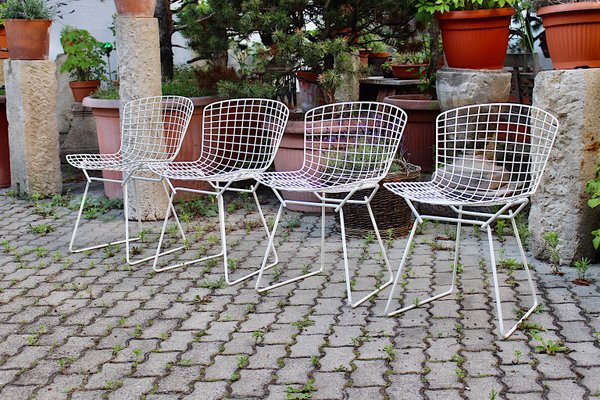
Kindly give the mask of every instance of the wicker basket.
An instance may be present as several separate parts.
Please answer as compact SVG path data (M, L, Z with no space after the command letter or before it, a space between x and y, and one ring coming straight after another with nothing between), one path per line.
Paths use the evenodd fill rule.
M388 182L406 182L418 180L422 169L418 166L413 164L408 164L408 171L404 172L389 173L380 184L380 188L370 203L381 235L386 238L390 229L394 238L400 237L408 234L412 226L413 220L412 212L403 198L392 193L383 187L383 183ZM344 215L346 231L346 235L353 237L363 237L367 235L369 231L374 231L366 205L345 204L344 209ZM352 198L355 199L364 199L364 197L370 195L371 190L364 190L356 193ZM339 213L335 213L336 225L336 229L340 232ZM331 197L344 198L345 194L339 194Z

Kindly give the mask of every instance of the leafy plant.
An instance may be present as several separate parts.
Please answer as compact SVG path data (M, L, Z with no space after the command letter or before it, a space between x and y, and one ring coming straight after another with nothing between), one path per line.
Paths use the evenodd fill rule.
M544 339L539 335L534 333L532 337L541 344L535 346L536 350L541 353L545 353L549 355L554 355L557 353L565 352L569 352L569 348L563 345L561 341L556 342L550 339Z
M2 20L13 19L41 19L52 20L57 14L57 9L58 5L53 6L49 6L45 0L6 0L0 9L0 17Z
M103 44L95 39L87 30L76 28L71 26L67 26L62 29L61 33L60 42L67 57L60 70L62 72L69 72L72 78L78 81L89 81L103 78L106 71L104 67L106 63L103 59Z
M120 98L119 91L119 86L111 81L102 86L93 93L91 97L98 99L113 100L117 100Z
M472 10L487 9L502 8L514 5L517 0L418 0L417 5L417 12L423 14L432 14L460 10Z
M574 266L578 273L578 279L581 281L586 281L586 273L588 269L591 264L591 260L588 258L584 258L582 257L581 259L574 262Z
M560 274L560 254L558 250L558 246L560 241L558 233L554 231L548 231L543 234L543 239L546 241L547 247L546 251L552 265L553 269L552 274Z
M591 194L591 199L589 199L587 203L589 207L594 208L600 206L600 162L596 169L596 173L595 178L587 182L586 187L587 193ZM600 229L592 231L593 239L593 246L597 251L600 247Z
M286 390L287 395L287 399L312 399L312 392L316 392L317 390L314 385L314 380L309 380L306 384L299 388L295 387L287 387Z

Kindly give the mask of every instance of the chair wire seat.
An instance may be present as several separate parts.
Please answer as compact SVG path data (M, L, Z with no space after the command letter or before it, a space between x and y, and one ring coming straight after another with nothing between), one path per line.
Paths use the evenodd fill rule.
M125 171L130 169L131 163L124 163L120 154L75 154L66 156L67 162L72 166L79 169L94 170L100 170Z
M357 180L356 178L350 175L341 175L329 180L323 178L323 176L317 176L313 170L302 169L301 170L293 171L267 172L262 174L257 178L262 184L278 190L305 192L334 193L340 193L349 192L356 189L374 188L378 183L378 179Z
M166 180L171 192L169 202L172 207L175 194L181 191L206 194L217 198L221 245L221 249L219 253L165 266L157 266L169 215L165 216L153 266L154 271L160 272L193 264L223 256L225 282L230 285L238 284L258 274L257 270L236 279L231 278L228 258L223 193L227 191L251 193L257 206L263 227L268 235L269 229L256 194L258 185L254 184L249 188L239 188L230 186L235 182L254 178L257 174L265 171L272 163L282 138L289 115L289 111L286 105L278 101L267 99L242 98L215 102L205 107L203 111L202 137L199 157L196 161L176 162L170 161L150 164L149 169ZM175 181L197 181L206 181L213 188L204 190L179 187ZM268 269L278 263L277 253L273 248L272 253L275 259Z
M506 198L503 196L504 192L500 192L496 194L491 192L483 193L476 190L469 191L462 188L447 185L446 182L441 182L435 178L427 182L400 182L386 183L385 188L395 194L415 202L439 205L452 206L489 206L502 204L506 204ZM526 198L526 194L512 197L513 201L522 198Z
M487 232L498 321L498 331L503 338L509 338L524 320L537 308L538 303L535 289L515 220L520 211L527 205L529 196L535 192L540 182L559 128L559 121L548 112L532 106L506 103L496 103L461 107L443 112L437 117L436 154L436 169L430 182L385 183L384 187L405 199L415 217L414 223L390 292L385 311L391 317L451 294L455 287L462 223L476 225ZM395 291L408 258L417 228L426 220L457 223L454 260L451 285L448 290L412 304L390 311ZM505 330L501 303L491 225L499 219L510 220L526 274L532 298L532 305L509 330ZM456 218L436 215L422 215L414 203L448 206L457 214ZM498 211L465 210L464 207L499 205Z
M148 163L175 159L179 151L193 113L194 105L190 99L178 96L156 96L133 100L124 105L121 117L121 139L120 148L115 154L75 154L66 156L67 162L74 167L82 170L87 180L69 248L71 252L80 252L122 243L126 243L126 259L131 266L154 258L154 256L132 261L131 258L130 243L141 238L129 238L129 201L128 190L131 180L135 186L138 180L161 181L161 179L139 175L140 172L148 172ZM125 223L125 240L117 241L84 248L75 249L74 244L90 185L94 181L117 182L122 184L123 188ZM93 170L122 172L122 178L91 177L88 173ZM139 229L142 230L141 224L140 199L136 196ZM185 236L183 230L177 219L179 231L185 242ZM163 188L167 189L163 181Z
M202 180L216 182L228 182L232 180L240 180L253 179L256 174L262 171L262 169L254 170L235 170L227 171L216 167L212 161L206 160L199 160L191 162L176 162L156 164L149 165L149 169L155 173L165 178L176 180Z
M321 273L324 269L325 229L325 209L330 208L339 213L342 239L344 269L348 304L352 307L356 307L378 293L392 283L393 275L370 204L372 198L379 188L378 184L387 174L398 150L407 119L406 113L396 106L375 102L345 102L322 106L309 110L305 115L304 126L304 155L302 167L295 171L266 172L255 176L258 182L272 189L280 201L280 206L277 213L269 241L269 249L273 246L274 238L283 209L289 204L296 204L306 206L317 206L321 208L321 260L319 269L293 278L263 286L261 281L266 270L268 251L264 257L260 272L256 283L256 291L263 292ZM366 205L374 229L389 276L387 280L359 300L354 301L349 268L343 213L344 204ZM317 201L305 201L284 199L278 191L303 192L311 193ZM351 196L361 189L372 189L371 194L363 199L355 199ZM325 196L334 193L344 193L345 197L341 199Z

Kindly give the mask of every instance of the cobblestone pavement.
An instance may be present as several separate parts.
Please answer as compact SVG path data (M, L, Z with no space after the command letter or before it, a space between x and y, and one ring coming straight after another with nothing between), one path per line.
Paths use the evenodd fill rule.
M327 228L326 273L258 296L252 282L225 288L220 262L211 262L155 274L149 265L127 267L122 246L70 255L67 247L76 214L66 197L34 201L16 199L0 190L0 399L241 399L251 398L282 399L586 399L600 396L600 292L597 285L579 286L571 282L577 275L572 267L563 267L564 276L551 275L549 265L533 260L535 280L543 304L524 328L509 340L498 340L485 237L470 227L465 228L458 287L461 292L392 319L382 316L387 293L353 310L346 305L340 238L331 220ZM450 281L454 227L428 224L417 238L402 297L406 303L431 294ZM269 280L293 276L318 265L320 225L317 216L288 212L278 236L281 265L269 271ZM257 212L246 197L228 197L230 263L238 275L257 267L266 245ZM181 212L190 240L188 252L178 255L181 260L218 250L214 204L197 202ZM501 274L506 324L514 319L518 300L525 307L529 300L524 273L513 261L517 254L513 237L500 236L498 256L504 263ZM348 241L355 290L367 290L384 278L376 244L369 236ZM82 240L89 243L101 238L118 239L122 231L122 212L104 200L85 210L88 217L82 230ZM155 244L159 223L146 223L144 242L137 246L143 254ZM397 267L406 239L386 240L393 267ZM274 196L262 191L267 215L274 215L276 207ZM598 283L600 267L592 266L587 274ZM72 185L73 193L80 193L81 185ZM562 341L569 351L555 344ZM537 339L531 334L540 329Z

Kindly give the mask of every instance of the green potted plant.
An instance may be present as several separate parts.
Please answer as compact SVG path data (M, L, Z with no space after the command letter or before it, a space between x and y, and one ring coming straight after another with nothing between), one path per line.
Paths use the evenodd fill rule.
M76 102L81 102L86 97L96 90L100 85L101 80L106 72L104 67L106 63L103 59L103 44L98 41L85 29L79 29L71 26L67 26L62 29L60 38L61 44L66 55L66 59L60 70L61 73L68 72L74 80L69 84Z
M0 19L4 21L4 25L6 29L7 45L10 54L10 58L16 60L44 60L48 59L50 29L53 17L56 15L56 7L51 7L43 0L7 0L0 9Z
M542 20L545 31L548 48L555 69L589 68L595 68L600 67L600 1L531 0L532 9L537 9L537 14Z
M418 13L422 15L433 15L438 21L442 33L444 52L448 66L456 68L481 69L502 69L504 65L504 60L508 45L509 27L512 15L515 13L515 9L509 6L515 4L516 0L418 0L417 5Z

